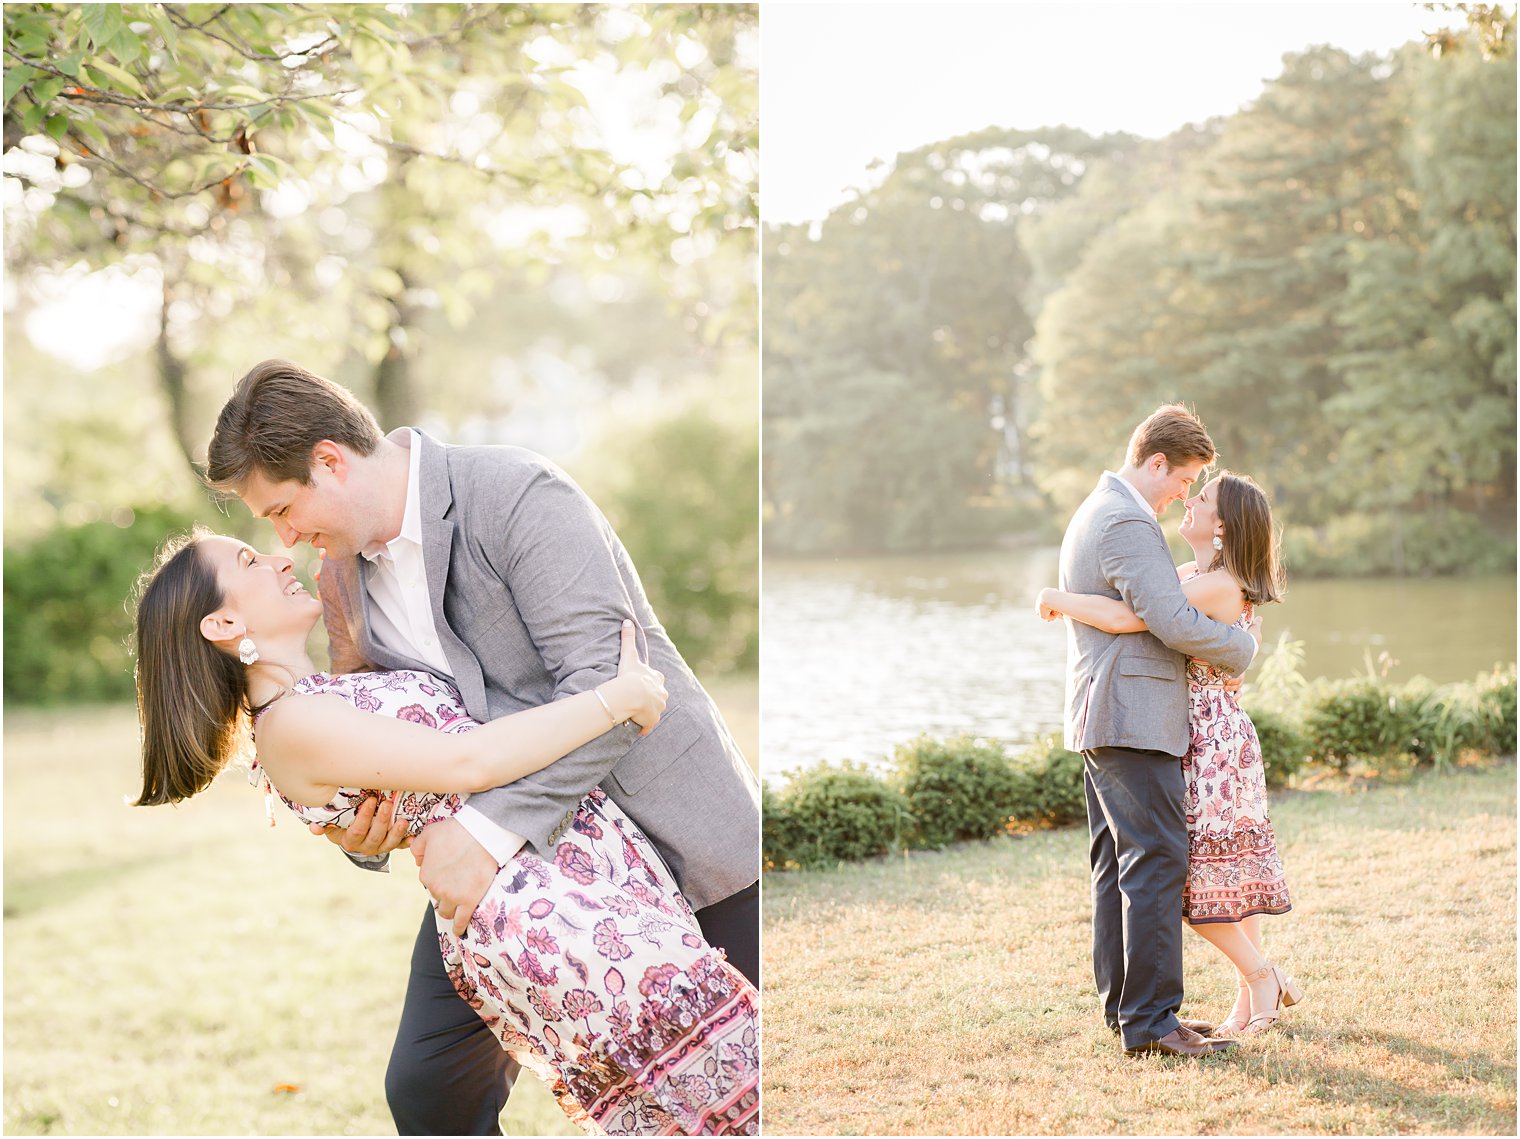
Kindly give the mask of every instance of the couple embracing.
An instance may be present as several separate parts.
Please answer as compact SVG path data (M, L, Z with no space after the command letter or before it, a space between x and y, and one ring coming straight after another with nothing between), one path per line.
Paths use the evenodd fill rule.
M1105 1020L1127 1053L1201 1056L1235 1047L1238 1038L1267 1031L1303 994L1296 981L1264 955L1259 917L1288 912L1291 900L1268 814L1262 755L1254 728L1237 701L1238 677L1249 666L1259 645L1259 605L1279 600L1284 588L1276 535L1266 495L1250 478L1225 472L1195 489L1216 451L1201 421L1180 404L1161 407L1134 430L1123 469L1105 474L1071 520L1060 551L1060 589L1042 590L1037 601L1042 618L1068 618L1066 747L1083 755L1093 894L1093 965ZM1218 949L1236 969L1239 996L1221 1023L1181 1019L1184 923ZM1179 533L1196 557L1175 567L1156 516L1177 500L1186 505Z
M758 1129L758 785L717 711L659 624L628 555L603 516L565 473L520 447L449 447L410 427L382 436L373 416L340 386L278 359L254 367L222 410L208 452L207 481L270 520L287 547L303 539L325 552L318 599L306 593L287 559L202 530L169 543L142 585L136 617L144 806L179 801L204 789L237 755L250 753L253 778L363 867L382 870L392 850L409 845L433 902L423 913L385 1088L399 1134L500 1134L497 1119L521 1066L543 1080L569 1116L587 1129L614 1134L755 1134ZM305 645L318 618L327 625L333 669L317 671Z

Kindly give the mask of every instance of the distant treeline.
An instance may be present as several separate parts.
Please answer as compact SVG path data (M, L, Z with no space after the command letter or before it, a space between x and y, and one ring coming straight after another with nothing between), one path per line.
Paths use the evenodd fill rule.
M1413 43L1387 58L1319 47L1285 57L1283 73L1241 112L1155 140L1066 129L988 130L900 154L885 181L813 226L771 227L764 237L764 501L766 548L787 552L890 551L984 544L1013 533L1054 533L1103 468L1118 464L1131 426L1160 403L1179 399L1197 408L1218 444L1221 462L1264 483L1286 525L1290 563L1301 573L1420 573L1514 566L1516 384L1516 75L1512 33L1499 54L1473 37L1447 39L1440 54Z

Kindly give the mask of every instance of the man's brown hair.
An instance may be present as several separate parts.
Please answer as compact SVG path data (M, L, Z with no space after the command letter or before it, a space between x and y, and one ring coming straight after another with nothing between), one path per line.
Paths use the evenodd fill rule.
M205 482L218 491L235 494L255 472L276 483L293 480L310 486L313 447L324 439L344 445L363 457L372 454L381 442L381 431L372 413L343 387L287 361L274 359L260 362L241 379L220 414L208 449Z
M1216 456L1215 448L1201 420L1180 402L1160 407L1142 422L1131 436L1128 452L1128 463L1139 468L1152 454L1164 454L1169 469L1199 461L1212 464Z

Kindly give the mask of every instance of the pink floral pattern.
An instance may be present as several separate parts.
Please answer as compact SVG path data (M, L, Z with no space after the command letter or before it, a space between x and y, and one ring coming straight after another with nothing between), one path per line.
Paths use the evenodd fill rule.
M1221 686L1227 674L1207 663L1190 657L1186 670L1189 689L1191 742L1183 761L1186 818L1189 835L1189 865L1183 901L1185 918L1191 923L1235 922L1251 914L1281 914L1291 909L1291 898L1269 818L1264 767L1256 729L1234 695ZM1234 627L1245 629L1252 619L1253 608L1249 601Z
M440 950L453 985L515 1057L549 1086L567 1115L589 1131L617 1134L759 1134L759 1013L756 989L706 941L667 868L644 834L599 788L591 790L547 860L525 848L499 872L463 937L454 937L451 921L438 921ZM341 695L355 706L457 732L476 727L452 687L423 672L307 676L296 684L295 693ZM467 795L403 794L399 806L413 818L412 833L459 810ZM325 808L308 808L284 800L304 821L345 825L370 790L342 789Z

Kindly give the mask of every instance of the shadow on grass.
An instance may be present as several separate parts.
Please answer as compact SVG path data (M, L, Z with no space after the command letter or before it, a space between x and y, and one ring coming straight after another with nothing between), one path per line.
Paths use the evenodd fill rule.
M180 850L161 854L111 860L90 866L74 866L58 872L23 878L7 877L4 882L4 899L3 916L6 921L30 916L56 906L64 905L100 889L119 889L123 881L143 871L186 859L186 851Z
M1285 1040L1316 1044L1313 1055L1296 1056L1276 1050L1259 1052L1245 1045L1230 1056L1230 1062L1244 1073L1268 1084L1285 1084L1322 1103L1352 1107L1386 1106L1427 1124L1456 1118L1468 1123L1496 1113L1493 1092L1514 1085L1513 1074L1505 1081L1503 1062L1482 1051L1456 1052L1402 1034L1372 1031L1356 1036L1355 1045L1384 1049L1440 1071L1441 1077L1455 1075L1468 1082L1471 1091L1455 1091L1448 1082L1436 1089L1378 1074L1355 1062L1339 1063L1334 1059L1336 1047L1344 1046L1345 1034L1288 1028L1278 1030Z

